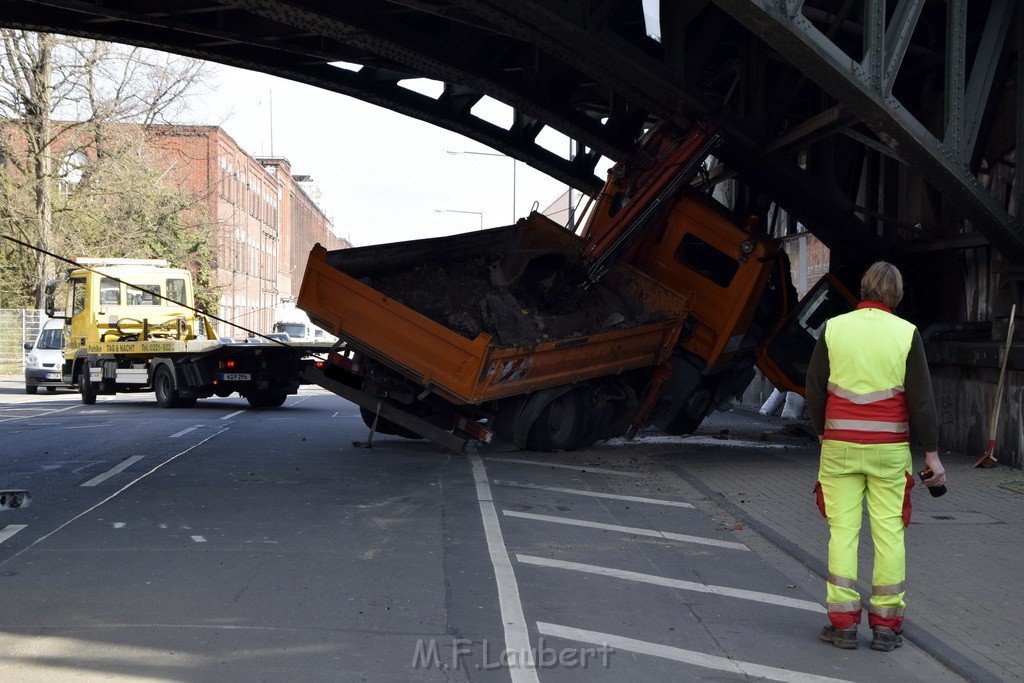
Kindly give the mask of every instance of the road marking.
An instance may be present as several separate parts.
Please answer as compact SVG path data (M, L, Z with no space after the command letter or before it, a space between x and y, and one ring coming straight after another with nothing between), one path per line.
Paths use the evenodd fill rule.
M762 678L790 683L849 683L847 680L815 675L798 671L762 665L744 661L615 635L541 622L537 622L539 634L591 643L614 649L655 656L710 669L734 673L753 678Z
M477 454L470 456L488 549L495 575L501 616L504 628L506 651L515 655L514 661L510 662L509 673L513 683L539 683L531 647L531 642L514 572L504 541L483 462Z
M174 434L170 435L169 439L170 438L177 438L196 430L203 425L196 425L191 427L184 429Z
M695 508L691 503L633 496L588 491L566 488L527 484L504 480L494 480L494 485L533 489L564 493L591 497L612 499L633 502L689 508Z
M207 443L228 430L228 428L224 428L168 458L102 500L64 522L48 533L42 536L12 555L0 561L1 566L14 559L51 537L78 520L109 502L159 470L163 467L189 452Z
M192 535L191 538L194 542L199 543L205 543L206 541L205 537L204 537L200 535Z
M507 516L577 526L621 532L636 535L654 537L739 550L749 551L748 547L741 543L655 530L607 524L585 520L513 511L503 509L503 514Z
M531 565L575 571L684 590L700 592L805 610L817 613L825 613L826 609L816 602L768 593L707 584L593 565L525 555L516 555L517 561Z
M645 475L639 473L583 466L554 463L536 460L505 458L497 458L491 457L486 459L495 462L514 463L573 470L583 472L605 474L629 477L641 477Z
M81 484L84 487L92 487L121 472L145 457L141 455L132 456L109 470Z
M115 529L122 529L126 527L126 523L124 522L116 522L111 525Z
M245 412L244 410L238 410L225 416L220 418L222 420L226 420L236 416Z
M17 533L27 527L27 525L13 524L0 529L0 543L5 542Z
M37 415L33 415L5 418L0 419L0 423L14 422L32 419L36 417L43 417L81 407L80 405L74 405L68 407L41 412Z

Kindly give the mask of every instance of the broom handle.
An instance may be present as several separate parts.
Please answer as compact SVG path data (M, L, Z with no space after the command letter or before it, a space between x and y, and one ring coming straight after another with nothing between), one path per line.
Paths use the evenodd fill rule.
M1007 338L1005 346L997 388L996 399L990 430L990 441L994 441L995 437L1001 405L1001 399L1008 359L1013 337L1015 322L1015 311L1016 305L1014 304L1011 310L1011 314L1008 326Z

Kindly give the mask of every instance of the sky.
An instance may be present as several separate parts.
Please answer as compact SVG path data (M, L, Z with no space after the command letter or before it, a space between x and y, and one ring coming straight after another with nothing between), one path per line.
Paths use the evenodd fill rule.
M542 211L566 191L567 186L526 165L468 138L357 99L267 75L214 64L213 92L194 99L186 123L221 126L245 151L254 156L283 156L290 161L293 174L310 175L319 192L318 201L335 225L336 232L356 246L436 236L505 225L513 220L513 162L515 166L515 218L526 216L536 201ZM567 138L552 134L548 145L569 147ZM494 116L500 120L504 107L498 104Z

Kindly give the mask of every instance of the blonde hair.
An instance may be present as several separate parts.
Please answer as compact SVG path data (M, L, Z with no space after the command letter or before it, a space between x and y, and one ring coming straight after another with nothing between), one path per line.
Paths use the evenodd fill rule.
M891 308L895 308L903 298L903 282L901 272L893 265L883 261L878 261L871 265L864 274L861 281L861 300L866 301L879 301Z

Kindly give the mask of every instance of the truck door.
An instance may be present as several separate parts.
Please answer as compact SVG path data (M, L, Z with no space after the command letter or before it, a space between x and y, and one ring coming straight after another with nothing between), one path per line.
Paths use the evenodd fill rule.
M793 391L803 395L805 390L806 373L812 352L827 319L852 311L858 301L841 283L830 274L826 274L780 322L762 345L758 366L768 379L781 391Z
M90 332L91 322L87 313L87 280L85 276L71 278L68 283L68 297L66 310L69 316L69 324L67 347L68 351L86 347Z

